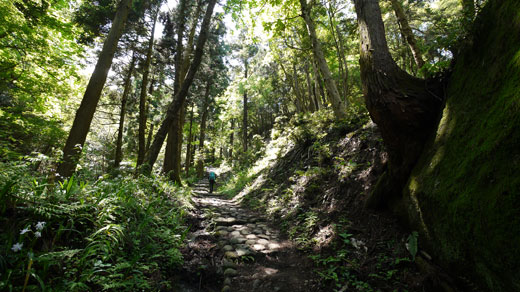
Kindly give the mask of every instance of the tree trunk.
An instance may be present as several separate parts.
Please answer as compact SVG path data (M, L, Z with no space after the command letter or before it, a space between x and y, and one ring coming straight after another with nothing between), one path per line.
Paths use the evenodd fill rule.
M209 0L205 15L201 27L193 60L191 64L187 75L177 94L176 94L168 108L166 115L155 137L147 157L147 167L143 169L143 173L147 174L151 173L152 168L156 161L157 157L168 131L171 126L174 119L179 113L181 107L188 94L189 89L194 79L196 73L202 60L202 56L204 51L204 46L208 36L211 18L216 1L217 0Z
M233 152L234 138L235 120L233 119L231 119L231 126L230 143L229 141L230 145L229 156L231 163L233 160Z
M112 63L113 57L116 50L118 42L121 36L132 4L132 0L122 0L117 11L111 28L105 41L96 66L88 84L80 106L77 111L74 121L67 140L63 150L63 160L58 166L57 172L63 177L70 177L74 172L87 136L99 99Z
M391 0L391 3L399 24L400 30L402 34L405 38L409 46L416 64L417 64L418 68L422 68L425 63L422 57L422 54L419 49L416 43L415 37L407 19L399 0Z
M197 24L197 22L201 9L201 2L198 1L196 13L195 13L188 37L188 42L185 50L182 41L184 37L185 22L184 18L185 10L187 4L185 0L180 3L180 19L177 29L177 51L175 61L175 69L176 67L174 86L174 94L177 92L179 87L184 81L185 76L190 64L190 57L193 50L193 42ZM181 109L178 116L176 117L170 130L169 130L163 167L163 173L170 173L170 179L176 183L181 184L180 176L181 168L181 159L183 136L183 130L185 115L186 101L181 105Z
M202 179L204 172L204 149L205 135L207 118L208 114L209 100L209 96L210 92L211 84L209 81L207 84L204 100L203 113L201 117L200 131L199 140L199 156L200 158L198 159L196 168L197 172L197 176Z
M189 169L191 164L191 153L193 136L192 131L193 120L194 110L194 106L193 103L191 108L190 115L190 122L188 138L187 144L186 155L185 165L185 169L186 177L189 173Z
M348 99L349 94L348 87L348 69L344 52L343 41L335 20L335 12L336 6L333 7L333 3L329 1L329 6L327 10L331 31L336 49L338 61L340 77L340 82L342 94L346 102Z
M248 89L244 88L243 101L243 149L244 153L246 153L248 149L248 134L247 130L248 126L248 107L247 102L248 104L247 90ZM247 83L248 73L248 63L247 59L244 60L245 74L245 79ZM248 85L244 86L245 87Z
M368 206L379 207L400 196L402 188L408 177L438 116L443 94L438 83L433 80L427 81L413 77L398 67L390 55L386 41L384 27L379 6L378 0L355 0L355 6L358 19L361 40L360 45L360 60L361 76L366 104L373 121L377 124L380 130L389 155L388 172L382 176L367 203Z
M146 110L148 82L153 49L154 37L154 33L159 10L155 14L152 28L150 32L150 37L147 52L145 63L143 69L143 77L141 87L139 107L139 121L138 144L138 154L136 168L140 167L144 161L145 157L146 137L147 110Z
M328 94L331 105L335 115L336 119L342 119L346 117L346 110L345 105L341 99L340 95L324 56L323 53L320 42L317 37L314 25L310 15L310 9L307 4L306 0L300 0L302 16L304 19L307 26L309 36L311 40L312 44L313 52L316 58L318 65L320 71L324 79Z
M124 89L121 101L120 117L116 147L114 166L116 168L118 168L122 159L122 140L124 128L124 124L126 109L126 105L128 96L131 86L131 77L134 69L136 56L134 50L132 57L124 83Z
M153 136L153 132L155 124L154 125L153 120L150 126L150 130L148 131L148 135L146 141L145 153L147 153L149 150ZM154 85L155 81L152 77L151 85L150 83L149 90L149 95L152 96L154 91ZM147 116L149 115L150 107L150 103L148 103L146 112Z
M315 98L314 100L312 85L310 77L309 69L308 68L308 64L305 64L305 73L307 85L308 98L311 112L315 112L318 108L317 104L315 102Z

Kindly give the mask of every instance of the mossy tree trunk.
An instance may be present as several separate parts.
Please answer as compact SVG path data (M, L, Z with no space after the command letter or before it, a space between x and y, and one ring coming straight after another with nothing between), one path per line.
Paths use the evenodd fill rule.
M424 143L436 121L440 110L442 92L439 92L439 85L433 82L413 77L398 67L390 55L386 40L384 27L378 0L355 0L355 6L359 24L360 38L360 60L361 76L366 105L372 119L378 126L380 130L389 155L389 160L387 173L381 177L373 193L367 202L368 206L379 207L387 203L394 198L400 197L401 191L415 163L423 148Z

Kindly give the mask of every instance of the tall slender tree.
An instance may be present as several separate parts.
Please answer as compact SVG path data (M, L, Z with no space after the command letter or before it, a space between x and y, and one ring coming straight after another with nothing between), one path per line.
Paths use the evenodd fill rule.
M402 7L401 3L397 0L391 0L392 7L396 15L399 25L400 30L402 34L405 38L410 48L413 58L419 69L423 67L425 63L423 59L422 54L418 46L414 35L407 18Z
M93 73L90 79L81 103L78 109L70 132L63 150L63 158L61 162L58 166L57 172L63 177L70 177L74 172L87 136L98 103L109 71L112 64L113 57L116 50L118 42L122 34L132 4L132 0L121 0L111 27L102 49Z
M124 81L124 89L121 101L120 118L116 146L114 164L115 168L119 167L120 163L122 159L122 140L123 136L124 124L126 112L126 107L128 96L131 86L131 79L134 69L135 65L136 55L135 50L132 55L132 58L127 70L127 74Z
M340 96L337 86L333 78L324 56L322 47L317 35L313 19L311 17L311 7L308 5L307 0L300 0L301 14L306 24L309 36L312 43L312 49L318 65L318 67L323 77L331 105L336 119L342 119L346 117L346 107Z
M142 79L140 95L139 104L139 120L138 143L138 153L136 166L139 167L143 162L145 158L146 142L146 135L147 113L147 98L148 82L149 78L151 61L152 57L154 41L154 34L159 10L158 6L153 14L153 23L151 28L146 57L143 67L143 75Z
M147 166L143 168L143 173L148 174L151 172L152 168L156 161L161 147L172 124L175 118L180 113L180 108L184 102L188 94L188 92L192 84L201 62L204 50L204 46L207 40L209 32L209 28L216 0L209 0L207 6L205 14L202 23L194 55L193 60L190 66L184 82L182 84L178 93L174 97L168 108L166 115L161 125L156 134L153 142L147 155Z

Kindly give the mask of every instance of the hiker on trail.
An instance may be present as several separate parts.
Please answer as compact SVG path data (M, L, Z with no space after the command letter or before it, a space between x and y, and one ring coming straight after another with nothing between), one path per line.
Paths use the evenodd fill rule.
M214 186L215 182L216 176L215 172L211 171L209 173L210 192L211 194L213 191Z

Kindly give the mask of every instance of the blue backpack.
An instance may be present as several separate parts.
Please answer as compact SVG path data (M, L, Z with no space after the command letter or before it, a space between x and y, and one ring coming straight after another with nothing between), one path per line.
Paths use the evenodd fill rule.
M209 180L215 180L216 176L214 172L210 172L209 175Z

